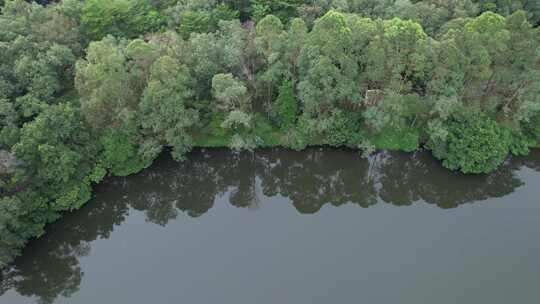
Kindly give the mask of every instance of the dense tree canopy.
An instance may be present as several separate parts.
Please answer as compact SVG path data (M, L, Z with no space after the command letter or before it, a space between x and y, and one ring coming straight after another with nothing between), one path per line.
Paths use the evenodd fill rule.
M94 40L98 40L109 34L123 37L132 38L147 32L158 30L165 20L160 14L152 5L152 1L148 0L86 0L84 6L81 21L88 36Z
M192 147L229 147L239 150L252 150L258 147L281 146L300 150L311 145L412 151L421 147L431 150L445 167L467 173L486 173L494 170L511 154L524 154L540 144L540 1L528 0L323 0L248 1L244 0L89 0L39 1L7 0L0 3L0 156L5 160L0 167L0 268L12 260L29 238L41 235L45 225L59 217L59 212L80 208L91 196L91 186L108 174L126 176L149 166L161 151L170 149L176 159L183 160Z
M487 173L492 171L500 165L504 160L509 151L511 139L508 130L498 124L489 118L477 113L473 113L460 117L448 122L446 139L441 142L437 142L437 138L433 138L430 144L434 154L439 158L443 159L443 165L448 168L456 170L459 169L465 173Z

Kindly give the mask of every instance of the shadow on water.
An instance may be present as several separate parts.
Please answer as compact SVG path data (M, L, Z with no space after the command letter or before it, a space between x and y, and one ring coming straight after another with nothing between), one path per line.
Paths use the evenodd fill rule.
M479 176L467 176L449 171L441 167L440 163L423 151L414 154L392 153L380 153L367 160L362 159L355 153L350 151L313 148L300 152L273 150L237 154L224 150L196 150L189 157L189 161L177 163L165 154L150 168L139 174L125 178L112 178L95 188L95 198L80 210L49 226L47 235L31 242L14 266L0 275L0 296L9 290L14 290L23 296L36 297L40 303L52 303L59 296L68 297L79 289L83 274L78 259L89 254L91 241L109 238L115 227L121 225L127 217L130 209L144 211L147 221L164 226L181 212L191 217L200 217L212 208L216 199L228 194L230 205L241 208L257 208L261 194L268 197L280 195L289 199L300 214L315 214L326 204L337 206L345 204L354 204L364 208L380 203L387 203L399 206L406 206L418 202L425 202L445 209L507 195L528 181L521 179L517 173L526 167L540 172L540 151L535 151L528 157L511 159L497 171L489 175Z

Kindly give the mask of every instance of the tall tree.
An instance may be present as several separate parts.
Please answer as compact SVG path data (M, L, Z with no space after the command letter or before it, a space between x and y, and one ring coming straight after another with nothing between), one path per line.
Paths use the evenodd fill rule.
M331 11L316 21L314 28L307 37L306 44L300 56L300 81L298 87L300 99L303 103L305 112L314 117L330 113L333 108L340 107L359 102L361 94L356 85L359 75L357 61L353 52L352 33L346 22L345 15L335 11Z
M192 88L194 84L193 80L187 68L169 56L163 56L154 63L148 85L143 95L140 107L141 125L150 133L149 137L161 144L165 143L169 146L173 146L173 156L177 159L183 159L185 153L190 150L193 145L193 141L190 129L198 123L198 111L189 106L194 95ZM159 151L162 149L158 146L151 149L153 151Z

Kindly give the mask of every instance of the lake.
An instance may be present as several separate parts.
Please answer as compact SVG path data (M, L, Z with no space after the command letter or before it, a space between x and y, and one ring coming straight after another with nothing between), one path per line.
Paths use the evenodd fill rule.
M311 148L304 151L268 150L239 154L220 149L196 150L188 155L188 161L178 163L165 154L150 168L127 178L110 178L95 188L94 198L82 209L65 215L60 221L48 226L46 235L30 243L16 263L0 277L0 304L47 303L91 304L100 303L232 303L236 304L269 303L415 303L535 303L540 297L540 243L536 237L540 231L540 150L533 151L528 157L513 158L491 175L467 176L446 170L427 152L408 153L380 152L367 160L350 150Z

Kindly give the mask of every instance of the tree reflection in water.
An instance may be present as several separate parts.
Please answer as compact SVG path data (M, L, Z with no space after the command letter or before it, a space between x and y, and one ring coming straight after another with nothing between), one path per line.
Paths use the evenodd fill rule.
M288 198L299 213L304 214L316 213L326 204L337 206L349 203L365 208L378 203L389 203L400 207L422 201L443 208L454 208L467 203L472 203L509 194L524 183L517 174L524 166L540 172L540 151L535 151L527 158L514 158L493 174L482 176L466 176L446 170L426 152L419 152L414 154L390 153L380 153L367 160L362 159L352 151L314 148L299 152L271 150L237 154L224 150L195 150L186 162L177 163L165 155L150 168L139 174L125 178L113 178L96 188L94 199L82 209L49 226L47 235L30 243L23 255L12 268L0 273L0 295L11 289L24 296L37 297L41 303L52 303L59 296L68 297L78 290L83 275L78 259L89 254L91 242L99 238L108 238L115 227L122 224L131 208L145 212L147 221L164 226L181 212L191 217L199 217L211 209L217 199L228 194L230 205L241 208L257 208L264 197L282 196Z

